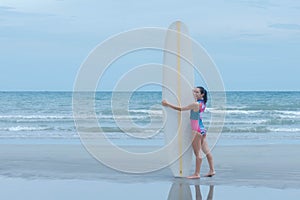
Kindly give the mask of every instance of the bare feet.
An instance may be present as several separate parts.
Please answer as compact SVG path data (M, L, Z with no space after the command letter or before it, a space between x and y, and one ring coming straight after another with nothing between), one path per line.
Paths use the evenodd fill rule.
M214 171L210 171L203 177L211 177L215 175L217 173Z
M189 179L199 179L200 177L200 175L198 174L193 174L193 175L186 177Z

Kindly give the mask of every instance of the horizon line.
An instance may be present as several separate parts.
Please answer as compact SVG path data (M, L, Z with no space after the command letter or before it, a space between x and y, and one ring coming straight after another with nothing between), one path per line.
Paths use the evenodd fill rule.
M300 90L225 90L225 92L300 92ZM75 91L69 90L0 90L0 92L75 92ZM77 92L133 92L131 91L121 91L103 90L97 90L95 91L76 91ZM136 92L162 92L162 90L139 90L137 91L133 91ZM221 91L209 91L212 92L223 92Z

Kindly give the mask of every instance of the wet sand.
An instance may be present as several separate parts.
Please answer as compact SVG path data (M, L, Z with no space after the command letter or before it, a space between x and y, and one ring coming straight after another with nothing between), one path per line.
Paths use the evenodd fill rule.
M209 178L201 178L197 180L190 180L183 178L174 178L168 168L154 172L143 174L131 174L118 172L105 166L95 159L86 151L82 145L70 144L1 144L0 149L0 184L1 188L5 188L7 198L16 199L26 194L31 195L28 191L40 193L46 189L58 192L63 188L61 192L65 197L74 195L74 199L79 199L80 195L75 195L76 192L86 192L90 194L94 193L93 199L104 197L114 199L118 197L114 194L115 189L127 188L127 195L131 196L131 199L136 199L144 195L141 193L150 194L143 197L145 199L155 198L158 199L175 199L182 194L188 193L183 199L189 199L191 194L192 198L196 200L197 189L197 185L204 189L208 195L210 186L215 187L215 197L212 199L222 199L222 194L228 193L226 188L234 193L238 193L245 190L244 198L247 198L247 191L253 195L266 194L274 195L274 194L291 195L289 199L293 199L293 195L298 195L300 186L300 162L299 157L300 149L300 145L295 144L287 145L271 145L217 146L212 150L215 162L216 176ZM205 159L200 173L203 175L209 170ZM11 192L16 188L21 191L17 193ZM175 194L176 198L169 195L170 192ZM161 194L160 198L152 193ZM178 188L172 191L172 187ZM47 197L57 198L51 195ZM276 195L275 199L281 196ZM205 199L207 195L202 195ZM176 196L176 191L179 192ZM38 195L35 197L42 197Z

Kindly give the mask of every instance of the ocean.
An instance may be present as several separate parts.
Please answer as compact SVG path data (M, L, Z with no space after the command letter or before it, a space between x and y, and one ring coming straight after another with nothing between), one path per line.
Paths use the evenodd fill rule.
M218 141L218 145L243 145L283 143L286 144L300 144L300 92L266 91L253 91L245 92L233 91L231 92L226 92L226 115L225 122L221 136ZM79 136L75 126L72 108L72 92L0 92L0 143L80 143ZM118 145L164 145L163 120L163 109L160 103L162 99L162 92L145 92L139 91L132 94L127 105L128 100L122 100L127 94L122 92L118 93L118 101L113 113L111 107L112 92L97 92L95 95L95 112L99 123L105 135L112 141ZM204 124L208 127L211 113L221 111L211 107L209 100L203 118ZM92 132L98 132L98 127L88 127L83 131ZM116 121L122 123L123 127L118 127Z

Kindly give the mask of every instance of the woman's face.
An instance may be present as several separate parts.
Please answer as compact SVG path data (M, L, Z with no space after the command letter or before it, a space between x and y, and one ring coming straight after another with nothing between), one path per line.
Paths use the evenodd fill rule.
M193 94L195 99L199 99L203 98L203 93L202 95L199 88L194 88L193 90Z

